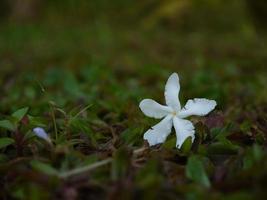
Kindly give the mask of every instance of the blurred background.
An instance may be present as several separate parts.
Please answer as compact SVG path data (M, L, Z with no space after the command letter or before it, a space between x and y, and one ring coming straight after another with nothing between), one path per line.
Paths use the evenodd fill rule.
M137 88L144 86L148 87L152 95L161 88L165 79L171 72L176 71L184 78L185 95L191 96L191 92L197 95L204 95L216 99L224 105L242 100L243 103L257 100L262 101L267 94L262 89L266 84L267 49L266 45L267 3L263 0L146 0L142 1L120 0L112 1L100 0L96 1L74 0L0 0L0 77L1 101L0 110L7 112L30 101L34 104L44 89L48 90L49 99L56 99L58 104L64 106L69 101L92 101L109 95L102 86L106 83L115 87L105 88L113 95L108 97L113 100L126 91L132 94L125 94L127 100L134 99L135 104L145 92ZM64 97L69 93L69 99ZM207 85L213 86L208 90ZM186 88L192 88L187 92ZM198 90L191 89L198 87Z
M264 69L266 62L266 41L265 32L267 20L267 6L265 0L230 0L226 1L220 0L147 0L140 2L125 0L108 1L102 0L95 1L75 0L1 0L0 5L0 69L2 75L1 79L9 78L30 68L32 72L42 73L44 69L62 67L77 70L82 67L95 65L119 71L132 72L137 72L140 68L158 66L175 71L191 71L196 67L212 65L223 71L227 69L232 70L252 71Z
M111 66L129 68L149 64L161 65L167 67L195 65L198 59L205 58L220 61L225 58L229 59L242 60L244 64L249 56L260 53L262 55L263 38L258 35L260 31L266 29L266 3L262 0L235 0L231 1L213 0L146 0L138 3L130 0L118 0L111 2L103 0L95 1L71 0L27 0L23 1L17 0L2 0L0 5L1 13L1 68L5 65L18 68L33 65L37 68L59 63L66 66L87 64L95 62L104 62ZM38 67L34 63L38 61Z
M146 58L150 58L154 51L162 54L161 56L165 57L164 49L170 48L168 54L172 57L166 60L173 60L174 54L172 51L178 51L176 57L181 56L179 51L193 51L191 45L199 42L195 49L202 53L208 52L208 47L213 52L212 47L216 46L224 49L230 45L221 39L236 41L235 34L239 34L238 40L242 39L248 41L258 30L266 28L266 5L265 1L261 0L254 1L250 0L236 0L232 1L212 0L146 0L138 3L130 0L118 0L111 2L103 0L96 1L70 0L63 1L61 0L48 1L40 0L27 0L23 1L15 0L1 0L1 52L5 46L6 51L21 48L20 53L27 51L31 51L40 54L50 50L55 49L53 54L68 53L72 51L73 57L76 53L88 55L93 60L98 58L97 55L103 58L110 57L122 48L122 58L126 59L124 54L136 53L143 54L147 53ZM216 41L215 37L210 38L209 34L214 35L223 36ZM65 53L60 47L63 40L65 45ZM183 46L177 45L183 41L188 44ZM151 46L154 45L160 46L156 49ZM185 42L186 38L192 43ZM74 48L75 45L81 48ZM151 47L146 49L146 45ZM201 40L203 44L199 44Z
M20 99L22 104L38 96L38 80L46 87L55 89L59 82L60 75L65 73L63 84L73 94L77 89L82 76L94 83L97 78L97 73L101 74L105 73L110 75L109 79L115 78L116 82L130 81L130 84L136 84L136 78L146 77L152 81L161 80L173 71L179 72L190 86L209 83L214 86L211 96L222 101L226 98L223 93L232 92L241 97L258 93L254 89L266 84L265 76L267 59L266 36L265 32L267 21L267 3L263 0L151 0L138 1L124 0L109 1L103 0L94 1L76 0L0 0L0 78L2 102L0 109L4 110L12 105ZM241 85L237 90L222 89L222 84L226 85L231 83L231 85ZM20 83L26 87L17 88ZM162 79L155 79L155 75L161 77ZM263 91L256 98L261 98ZM32 88L33 80L36 88ZM254 85L247 85L252 81ZM32 85L26 88L27 83ZM6 95L10 95L5 101Z

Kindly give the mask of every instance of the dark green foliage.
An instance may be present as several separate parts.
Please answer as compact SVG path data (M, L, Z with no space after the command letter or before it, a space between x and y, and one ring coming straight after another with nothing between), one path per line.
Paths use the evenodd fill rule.
M257 32L248 11L258 9L256 4L252 7L245 7L255 1L240 1L205 0L153 1L148 0L137 2L128 0L106 1L51 0L46 2L42 1L38 10L43 14L23 22L10 17L11 13L1 14L0 39L0 199L134 199L266 199L267 177L267 78L267 58L266 35ZM144 132L159 121L144 116L138 108L139 102L145 98L151 98L163 103L164 84L167 78L174 71L180 75L181 89L180 98L183 106L189 98L202 97L214 99L219 103L215 111L204 117L190 117L196 128L195 142L188 138L180 150L175 148L176 139L173 131L164 144L151 147L143 140ZM43 127L51 139L52 144L36 136L31 130L36 127ZM263 11L253 15L255 20L262 15ZM262 18L257 24L263 24Z
M14 143L15 141L13 139L6 137L1 137L0 140L0 149L4 148L9 145Z
M190 179L204 186L205 187L210 187L210 182L208 177L205 171L202 159L200 157L196 156L191 156L188 160L186 168L186 176Z

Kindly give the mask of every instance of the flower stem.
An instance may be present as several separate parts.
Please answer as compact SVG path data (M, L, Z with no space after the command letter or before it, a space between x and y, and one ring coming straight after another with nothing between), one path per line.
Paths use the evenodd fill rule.
M51 103L50 102L50 106L52 118L54 127L55 137L56 142L58 138L58 131L56 121L54 107L55 106Z

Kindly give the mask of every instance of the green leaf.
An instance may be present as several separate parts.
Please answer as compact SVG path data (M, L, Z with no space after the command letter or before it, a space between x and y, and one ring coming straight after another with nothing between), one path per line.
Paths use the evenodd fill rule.
M13 113L12 116L16 121L17 122L21 121L21 119L25 116L29 109L28 107L24 107L26 108L22 108Z
M153 158L149 160L148 161L139 171L138 170L136 177L135 175L135 180L137 184L140 188L147 188L145 189L152 188L158 188L160 184L161 184L164 178L163 177L163 173L159 173L161 172L160 164L159 160Z
M45 174L50 175L57 175L58 173L58 171L50 165L46 163L41 162L37 160L33 160L32 162L31 160L31 164L32 168Z
M0 149L4 148L9 145L15 143L15 141L13 139L6 137L2 138L0 138Z
M0 121L0 127L6 129L6 130L15 131L15 126L8 120L4 120Z
M30 122L30 125L34 127L46 127L46 123L44 119L40 117L34 117L30 115L27 115Z
M252 127L252 123L248 120L246 120L243 122L242 123L240 126L241 131L243 131L245 133L249 132L250 128Z
M205 170L202 159L198 156L191 156L188 160L186 167L186 175L187 177L195 182L200 184L206 187L210 187L210 182Z
M245 169L249 169L253 167L254 165L259 164L263 161L264 156L264 152L262 148L259 145L255 144L250 148L246 150L248 151L246 152L244 157L243 160L243 168Z
M190 152L192 145L192 137L188 137L184 142L182 145L181 150L184 154L188 154Z
M225 143L221 142L215 142L211 144L206 148L208 155L221 155L219 154L224 155L232 155L237 154L239 147L236 145L224 142Z
M165 140L167 141L163 143L162 146L167 149L172 149L176 147L176 136L175 138L173 134L172 136L169 136L171 137L167 139L169 140Z
M127 144L133 144L139 140L140 140L141 136L140 133L143 134L142 131L141 132L139 128L129 128L125 130L120 134L121 139Z
M80 96L82 95L81 88L80 90L80 85L79 85L77 80L73 73L69 71L65 71L64 74L64 79L62 80L63 82L63 89L68 93L71 95L76 96L74 97Z
M252 153L255 160L256 161L258 162L262 160L264 156L264 152L262 148L257 144L254 144L252 147Z
M118 178L122 178L127 175L125 174L127 173L130 162L129 157L130 159L129 153L126 148L122 147L115 152L113 156L112 169L112 179L115 180L120 179Z

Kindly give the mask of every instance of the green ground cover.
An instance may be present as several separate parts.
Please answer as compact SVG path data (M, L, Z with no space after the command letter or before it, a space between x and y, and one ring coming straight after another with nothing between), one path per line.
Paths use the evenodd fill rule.
M58 13L48 6L45 17L36 22L26 23L3 21L0 28L0 198L5 199L256 199L266 198L267 176L267 89L267 57L266 36L262 31L255 27L248 13L244 12L239 0L231 5L216 5L202 6L197 12L192 9L197 15L184 20L166 18L157 12L146 17L134 14L141 7L134 7L116 15L117 6L103 11L116 10L105 14L92 12L92 20L85 20L86 15L81 14L74 18L69 10ZM164 99L163 92L165 81L172 72L177 72L181 79L181 100L183 105L188 98L203 97L216 100L218 104L215 111L203 118L193 117L192 120L196 126L196 140L192 145L188 140L179 151L175 147L175 134L170 135L166 143L149 148L147 143L143 139L143 133L158 121L144 117L137 104L144 98L151 98L163 103ZM48 132L53 141L52 145L34 135L32 129L37 126L42 127ZM87 167L90 169L71 175L66 175L70 170ZM214 19L210 18L207 10L214 14ZM205 18L204 22L198 20L199 17Z

